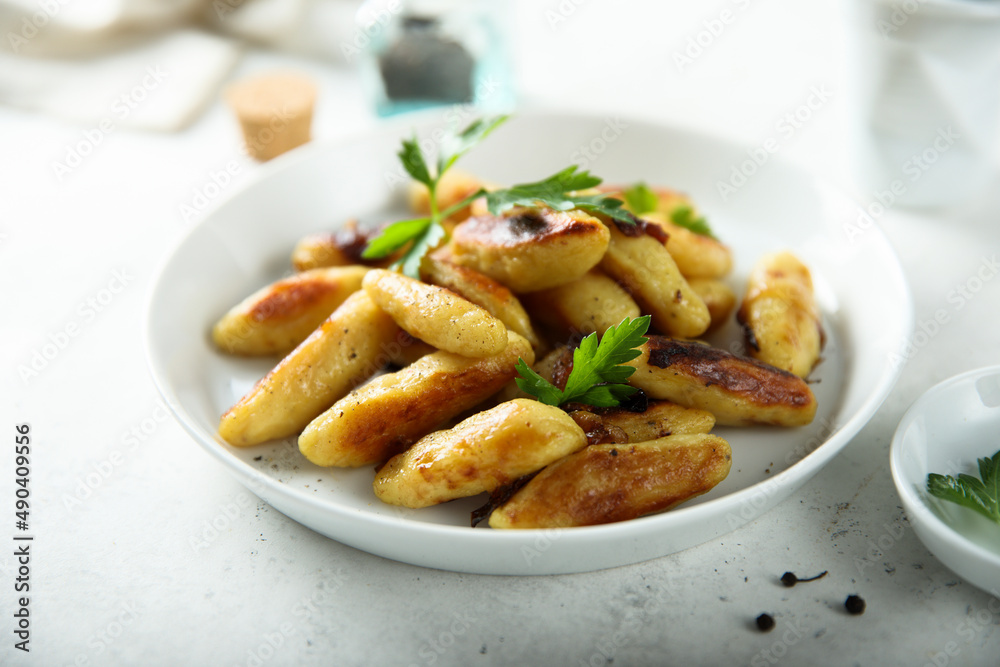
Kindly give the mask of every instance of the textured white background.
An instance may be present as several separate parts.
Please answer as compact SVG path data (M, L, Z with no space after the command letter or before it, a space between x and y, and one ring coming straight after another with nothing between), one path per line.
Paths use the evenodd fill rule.
M141 348L141 319L154 268L190 224L180 212L231 159L242 165L231 191L256 167L239 155L239 137L229 112L217 102L191 128L177 134L111 133L71 175L58 180L51 167L88 128L0 108L0 323L4 351L0 393L0 428L7 428L11 446L0 453L0 540L10 540L13 424L28 421L34 434L33 478L32 651L28 657L11 649L12 558L7 547L0 548L0 664L256 665L363 665L652 664L922 665L930 664L996 665L1000 647L998 603L942 567L919 543L903 518L888 470L888 444L902 412L924 389L953 374L1000 360L996 330L1000 280L991 281L960 310L946 297L1000 247L998 200L941 215L890 210L879 221L897 249L914 292L918 321L944 308L952 319L906 365L900 381L875 418L823 472L778 508L721 540L643 564L590 574L529 578L458 575L393 563L340 545L290 521L246 492L160 412ZM776 123L806 101L813 86L825 86L833 95L781 148L781 154L850 188L850 56L858 47L844 3L758 0L747 3L583 2L554 27L545 16L558 2L518 3L515 48L524 100L533 104L663 120L723 134L753 146L777 134ZM313 75L322 87L314 135L326 141L375 124L353 69L250 50L233 77L278 65L293 65ZM736 17L693 64L679 72L672 56L727 7ZM23 382L15 369L71 322L80 331L38 375ZM80 305L106 288L117 270L132 278L92 319ZM100 466L113 469L81 504L66 507L64 498ZM822 581L786 590L776 580L787 569L803 575L828 569ZM190 542L221 516L228 527L201 549ZM851 618L841 604L850 592L868 600L868 614ZM770 635L752 629L753 619L767 610L779 623ZM151 433L137 444L124 435L144 423ZM854 193L866 204L873 194L862 187Z

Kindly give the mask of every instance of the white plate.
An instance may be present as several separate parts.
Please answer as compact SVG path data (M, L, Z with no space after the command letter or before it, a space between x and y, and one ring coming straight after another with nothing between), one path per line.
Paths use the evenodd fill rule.
M179 244L168 259L151 294L146 334L149 362L157 386L185 429L244 484L284 514L334 539L378 555L428 567L490 574L534 574L580 572L632 563L675 552L716 537L746 523L781 501L827 463L871 417L896 381L897 367L891 357L911 331L912 305L898 262L886 239L872 227L852 237L843 226L858 221L858 206L816 179L774 157L724 202L715 185L748 158L744 147L690 131L629 121L551 113L524 113L508 123L462 160L461 167L501 184L541 178L578 161L611 184L645 180L688 191L736 254L731 284L740 293L751 264L765 251L790 247L812 267L829 339L814 387L821 407L813 425L798 429L717 429L733 446L731 476L710 493L672 512L619 524L554 531L498 531L468 528L468 513L484 499L470 499L423 510L402 510L382 504L371 491L372 470L321 469L301 458L292 440L241 450L226 445L215 434L218 418L274 363L270 360L247 361L218 354L210 343L209 328L217 318L246 295L288 271L290 250L304 233L333 228L353 215L372 221L401 209L402 174L395 152L414 121L386 126L371 135L332 145L313 145L284 156L262 169L258 178L219 206ZM715 340L726 347L737 340L735 324ZM421 137L439 126L418 116Z
M893 477L910 523L917 535L929 550L949 568L972 584L996 596L1000 590L1000 526L973 511L931 496L925 491L928 473L953 475L968 473L979 477L977 459L991 456L1000 449L1000 365L960 374L931 388L910 407L897 428L891 448L891 465Z

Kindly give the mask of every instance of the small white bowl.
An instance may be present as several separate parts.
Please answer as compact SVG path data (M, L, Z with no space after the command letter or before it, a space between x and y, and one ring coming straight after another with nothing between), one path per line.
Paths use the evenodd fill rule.
M992 456L1000 447L1000 365L971 371L951 378L931 388L909 408L896 430L891 449L891 467L894 481L911 525L922 542L946 566L964 579L983 590L999 596L1000 589L1000 526L971 510L930 496L925 490L928 473L956 475L963 473L978 475L977 459Z

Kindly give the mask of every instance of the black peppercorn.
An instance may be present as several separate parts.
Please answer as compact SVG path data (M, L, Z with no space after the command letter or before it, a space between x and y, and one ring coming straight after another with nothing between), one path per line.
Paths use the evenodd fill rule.
M787 587L792 587L799 583L814 581L822 578L827 574L827 570L813 577L807 578L798 578L793 572L785 572L781 578L781 582Z
M763 632L770 632L775 626L775 621L769 614L763 613L756 618L756 624L759 630Z
M845 602L845 607L850 614L855 615L859 615L864 613L866 608L866 601L857 595L849 595Z

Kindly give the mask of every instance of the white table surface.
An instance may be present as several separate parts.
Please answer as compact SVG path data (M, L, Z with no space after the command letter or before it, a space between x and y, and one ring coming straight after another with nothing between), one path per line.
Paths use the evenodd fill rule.
M347 665L666 664L995 665L1000 663L999 602L944 568L918 541L905 520L888 470L888 444L903 412L926 388L952 375L1000 360L997 329L1000 280L990 281L960 309L947 296L1000 248L998 200L943 215L891 209L879 221L900 257L913 291L918 321L945 308L951 320L907 362L897 385L873 420L828 467L780 506L721 539L651 562L587 574L538 577L486 577L429 570L384 560L336 543L282 516L240 487L163 413L146 368L140 331L147 293L165 251L195 223L180 212L231 159L242 165L228 192L257 167L239 156L239 135L227 110L217 101L189 130L167 135L116 130L77 169L60 182L51 167L86 128L6 108L0 109L0 307L5 370L0 381L0 426L9 430L0 468L0 506L4 511L0 556L0 665ZM819 85L832 91L831 99L782 147L781 154L852 188L846 144L851 81L844 65L852 33L840 4L773 0L708 6L552 2L518 5L518 59L523 98L533 103L686 124L757 145ZM33 434L32 489L31 654L12 650L13 425L30 422ZM233 77L283 64L314 75L322 88L314 135L321 140L339 138L375 124L354 72L343 64L313 62L250 50ZM694 65L679 73L671 55L725 7L733 7L737 18ZM22 381L16 369L70 324L79 331L36 376ZM829 569L826 579L787 590L777 580L786 569L803 575ZM204 545L192 541L212 519L229 512L228 528ZM843 612L843 599L853 592L867 599L868 613L855 618ZM752 620L766 610L778 621L774 632L762 635ZM71 498L96 470L100 480L78 504ZM566 21L551 28L545 12L572 7Z

